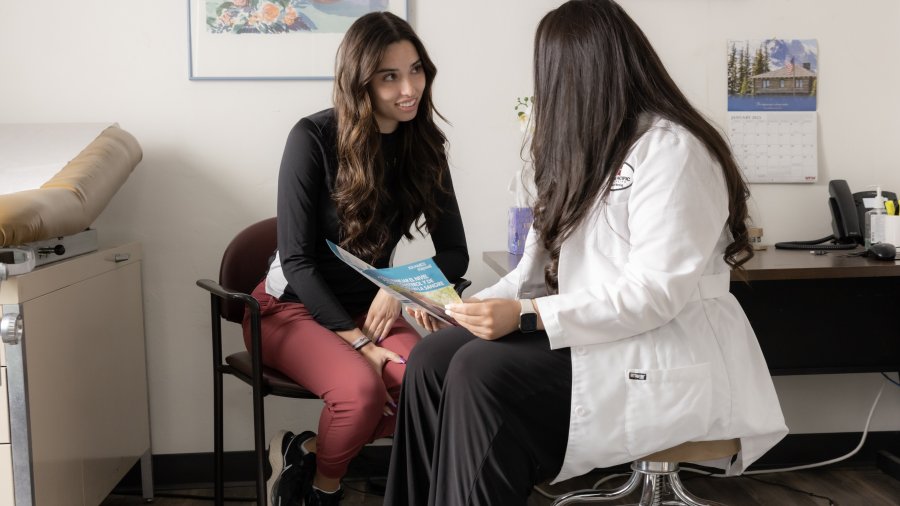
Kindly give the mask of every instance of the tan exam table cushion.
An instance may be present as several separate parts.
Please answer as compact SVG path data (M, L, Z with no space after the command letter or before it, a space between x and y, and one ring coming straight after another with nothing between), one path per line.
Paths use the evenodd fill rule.
M16 245L74 234L83 231L91 225L125 181L142 157L141 147L133 136L116 125L112 125L104 130L73 159L38 189L25 190L0 196L0 246Z

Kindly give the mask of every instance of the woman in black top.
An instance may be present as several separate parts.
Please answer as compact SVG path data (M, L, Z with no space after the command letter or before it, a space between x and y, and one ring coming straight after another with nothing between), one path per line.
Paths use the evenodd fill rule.
M450 280L459 279L469 265L466 240L448 168L444 135L435 124L430 88L437 71L417 36L406 22L391 13L380 12L364 15L349 28L338 51L334 92L334 107L299 120L289 134L279 174L277 208L278 248L266 279L253 292L261 304L263 360L325 400L317 434L308 431L297 435L282 431L273 440L269 452L273 470L268 492L274 504L336 504L341 496L340 481L352 459L367 442L393 434L396 406L406 356L421 336L400 316L400 303L347 266L330 251L325 240L331 240L376 267L387 267L400 238L412 239L412 227L431 236L436 253L433 259ZM415 315L419 321L432 327L424 315ZM245 342L250 342L245 321Z

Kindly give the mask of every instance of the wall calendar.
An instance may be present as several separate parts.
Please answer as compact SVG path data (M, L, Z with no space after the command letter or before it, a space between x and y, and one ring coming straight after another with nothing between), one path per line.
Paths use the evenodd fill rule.
M751 183L811 183L817 180L817 120L818 48L816 39L768 39L764 40L728 40L727 62L728 132L734 153L747 181Z
M815 182L817 178L817 129L816 112L729 112L728 134L732 144L732 149L748 183Z

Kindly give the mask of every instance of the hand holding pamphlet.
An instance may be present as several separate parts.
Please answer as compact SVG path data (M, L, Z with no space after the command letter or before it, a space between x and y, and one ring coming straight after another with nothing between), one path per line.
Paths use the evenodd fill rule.
M378 286L405 304L413 306L446 323L456 326L459 324L443 311L446 304L463 302L454 288L431 258L425 259L401 266L379 269L372 266L330 241L326 240L329 247L337 257Z

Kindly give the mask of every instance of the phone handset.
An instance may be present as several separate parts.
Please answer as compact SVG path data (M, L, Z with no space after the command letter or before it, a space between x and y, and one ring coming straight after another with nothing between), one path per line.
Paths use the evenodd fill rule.
M775 248L780 249L809 250L847 250L856 248L863 240L859 227L859 219L853 197L846 180L831 180L829 184L829 198L828 203L832 218L832 226L833 234L816 240L779 242L775 244ZM832 244L822 244L830 240Z
M859 216L853 197L846 180L831 180L829 184L829 205L832 216L833 239L839 243L857 245L863 243L863 237L859 225Z

